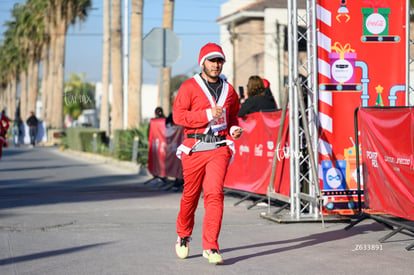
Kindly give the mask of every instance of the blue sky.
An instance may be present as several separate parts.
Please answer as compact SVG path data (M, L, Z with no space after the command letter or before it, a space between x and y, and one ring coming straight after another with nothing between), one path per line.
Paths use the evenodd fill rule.
M211 0L207 1L187 0L175 0L174 23L174 30L181 42L180 56L177 61L172 67L172 75L183 74L191 74L195 71L200 71L197 64L199 49L208 42L212 42L219 43L219 26L215 21L220 15L220 5L228 0ZM103 5L101 0L92 0L93 8L85 22L70 27L67 35L65 68L66 76L70 73L86 73L86 80L96 82L101 80L103 28ZM162 26L162 22L163 6L164 0L146 0L144 3L144 23L143 32L144 36L149 33L151 29ZM0 40L2 40L3 33L6 29L3 25L5 21L10 19L10 11L15 3L26 2L15 0L0 0ZM157 84L159 75L159 69L151 67L144 59L143 64L143 82L146 84Z

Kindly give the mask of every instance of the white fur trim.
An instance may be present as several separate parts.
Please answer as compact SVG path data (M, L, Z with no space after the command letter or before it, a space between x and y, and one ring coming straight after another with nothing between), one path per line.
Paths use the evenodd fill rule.
M211 122L209 121L213 120L212 109L208 109L206 110L208 121Z
M198 65L202 66L203 62L204 64L205 59L216 58L222 58L224 60L225 58L223 54L219 52L211 52L203 56L201 60L200 59L200 64Z

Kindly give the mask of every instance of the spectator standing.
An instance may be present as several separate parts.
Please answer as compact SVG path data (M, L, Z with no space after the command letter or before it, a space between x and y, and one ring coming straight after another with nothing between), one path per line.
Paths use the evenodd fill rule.
M275 101L270 87L270 83L267 79L263 78L262 78L265 90L265 94L266 96L270 96ZM276 107L277 109L277 104Z
M30 142L33 147L36 145L36 139L37 135L38 123L39 122L33 111L32 112L31 110L30 115L26 122L29 128Z
M277 109L276 103L270 91L266 92L266 89L263 80L258 75L254 75L249 77L247 88L247 98L241 105L240 110L238 114L239 118L251 113L262 111L273 111Z
M173 119L173 113L171 110L171 113L167 116L166 121L165 123L166 127L175 125ZM176 91L172 93L171 98L171 104L173 107L178 91Z
M154 118L163 118L167 117L165 115L162 107L156 107L154 111Z
M181 202L176 224L178 237L175 248L177 256L183 259L189 256L189 245L194 225L195 213L202 189L203 193L205 211L202 236L203 256L213 264L219 264L224 261L219 251L218 239L222 222L224 194L223 190L225 177L228 165L234 152L234 142L226 139L227 135L237 140L241 135L242 131L238 124L237 114L240 106L237 94L232 86L220 77L225 60L225 56L220 45L209 43L201 48L198 61L202 70L201 74L197 74L192 78L184 82L179 89L173 108L173 119L175 123L184 127L184 140L177 150L177 156L181 159L183 168L184 186Z
M22 122L20 118L16 118L14 121L12 129L13 140L14 146L18 147L20 144L20 138L22 134L21 125L22 127Z
M165 115L162 107L156 107L154 111L154 119L165 118ZM147 137L149 137L150 127L148 127L147 133Z

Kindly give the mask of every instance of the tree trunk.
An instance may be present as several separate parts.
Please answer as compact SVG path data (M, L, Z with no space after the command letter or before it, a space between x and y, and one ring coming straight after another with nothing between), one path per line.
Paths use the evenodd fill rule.
M129 80L128 113L128 122L127 124L128 128L139 128L141 121L141 98L142 76L142 33L143 11L144 0L132 0L131 23L130 48L129 69Z
M56 32L55 28L51 26L50 30L51 36L49 51L48 66L47 89L46 93L47 95L47 102L46 107L47 105L46 114L46 123L52 127L53 128L54 128L53 121L53 114L54 94L55 86L54 86L56 71L55 63L56 41Z
M39 64L38 62L34 62L33 75L33 84L34 92L33 90L34 96L34 111L38 110L37 109L38 90L39 86Z
M15 118L15 114L17 106L17 76L14 76L10 81L10 86L11 102L10 115L14 118Z
M121 10L121 0L112 0L111 29L111 60L112 82L113 101L112 105L111 114L111 130L123 129L123 109L122 64L122 26L121 21L122 17Z
M2 87L0 84L0 111L4 109L6 105L5 104L5 95L7 88L8 87ZM9 83L8 85L10 85Z
M103 45L103 55L102 78L102 93L100 111L100 129L106 132L107 135L109 135L109 83L110 61L110 0L104 0L103 5L104 12L103 23L104 38Z
M5 98L7 87L5 88L0 85L0 110L2 110L6 107L6 103Z
M27 107L28 109L27 102L27 74L25 70L22 70L20 73L20 86L21 93L20 97L21 101L21 112L22 118L23 120L27 119L28 115L28 112Z
M42 70L42 74L41 89L40 87L41 93L41 98L42 106L41 119L45 120L46 122L47 118L46 116L47 112L47 101L48 97L47 88L48 80L49 72L48 74L49 62L47 56L47 47L45 44L42 48L41 58Z
M8 105L7 94L9 83L8 86L4 88L3 87L1 91L0 89L0 111L6 110L7 112Z
M164 111L167 116L170 112L170 102L171 94L170 96L171 71L171 67L166 67L161 69L161 73L163 74L162 80L163 78L163 83L159 83L163 85L162 92L163 90L162 99L162 107ZM172 30L173 28L174 3L174 0L166 0L164 1L163 24L163 28Z
M37 64L34 60L31 57L28 63L28 85L27 104L27 109L36 113L37 90L38 78L38 73Z
M6 111L6 115L10 118L11 117L13 117L13 113L12 96L12 86L10 81L7 86L5 91L3 93L5 97L3 102L5 103L2 103L6 105L2 108L0 110L3 110L5 106Z
M56 41L56 54L55 59L56 73L56 77L54 81L55 85L54 95L53 100L53 122L54 120L53 127L56 129L63 129L63 107L64 85L64 76L65 54L65 45L66 31L67 25L64 18L58 23L58 37Z

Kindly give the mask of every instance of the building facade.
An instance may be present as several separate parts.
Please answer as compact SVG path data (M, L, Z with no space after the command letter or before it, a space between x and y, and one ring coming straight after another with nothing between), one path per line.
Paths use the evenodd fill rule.
M226 54L227 64L222 71L237 90L241 87L245 89L248 79L252 75L257 75L268 80L271 84L271 90L279 106L281 106L282 93L284 89L284 82L286 84L288 63L287 54L287 37L286 37L288 21L287 0L248 0L244 1L236 0L231 0L221 5L221 16L216 20L220 27L220 39L222 47ZM306 0L298 0L298 13L304 15L306 10ZM305 48L303 54L306 54L306 45Z

